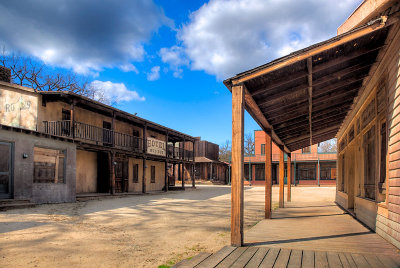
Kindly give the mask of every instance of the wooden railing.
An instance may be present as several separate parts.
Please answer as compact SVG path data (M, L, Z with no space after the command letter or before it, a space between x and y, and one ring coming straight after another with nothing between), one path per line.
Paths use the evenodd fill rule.
M107 129L79 122L75 122L72 129L71 121L67 120L65 121L44 121L44 132L48 134L82 140L98 145L113 147L138 152L143 152L143 139L141 138Z
M66 120L62 121L44 121L44 133L56 136L67 137L88 142L88 143L110 147L142 153L144 152L143 147L143 139L141 138L107 129L79 122L75 122L72 127L71 120ZM189 161L193 161L193 151L186 150L178 147L173 148L173 145L167 145L167 158L179 159Z

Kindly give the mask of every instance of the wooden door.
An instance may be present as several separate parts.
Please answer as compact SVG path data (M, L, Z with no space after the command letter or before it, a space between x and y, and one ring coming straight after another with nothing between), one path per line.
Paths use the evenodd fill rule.
M12 145L11 143L1 142L0 143L0 194L0 198L4 199L8 198L12 198Z
M110 146L112 143L112 132L111 130L112 126L110 122L104 121L103 122L103 145L106 146Z
M116 159L115 174L115 192L119 193L124 192L128 192L129 187L128 164L128 159L127 159L123 157L119 157Z

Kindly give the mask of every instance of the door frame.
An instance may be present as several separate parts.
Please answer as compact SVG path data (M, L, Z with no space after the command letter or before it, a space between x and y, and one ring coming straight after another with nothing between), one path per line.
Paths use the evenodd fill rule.
M14 195L14 174L13 170L14 164L14 144L13 142L5 141L1 141L0 139L0 144L5 144L10 146L10 150L9 157L10 161L9 162L9 180L8 189L9 193L7 194L1 194L0 192L0 199L12 199Z

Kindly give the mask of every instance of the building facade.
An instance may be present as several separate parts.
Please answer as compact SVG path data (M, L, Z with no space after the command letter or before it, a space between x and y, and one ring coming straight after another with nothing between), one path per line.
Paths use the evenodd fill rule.
M297 150L291 153L291 160L292 184L309 185L336 185L336 160L337 156L336 152L319 152L317 144L305 148ZM254 133L255 154L253 155L244 157L244 175L245 179L249 184L256 185L265 185L265 147L266 135L264 131L260 130L256 130ZM273 143L272 148L272 180L273 184L279 184L279 149L277 145ZM285 163L284 182L287 183L287 155L285 154L284 159Z
M174 173L170 170L176 170L177 176L184 177L184 165L194 167L194 138L190 136L95 101L70 92L35 92L31 89L15 85L7 82L0 82L0 146L1 154L8 157L1 157L0 184L0 197L31 200L37 203L70 202L75 200L76 195L103 193L142 193L165 190L175 183ZM7 73L8 69L0 68Z

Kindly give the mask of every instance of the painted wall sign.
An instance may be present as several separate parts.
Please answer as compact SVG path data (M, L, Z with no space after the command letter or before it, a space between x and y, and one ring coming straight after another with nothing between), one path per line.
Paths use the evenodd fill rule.
M30 94L26 94L22 92L0 88L0 124L23 128L32 130L36 130L37 122L37 109L38 97Z
M165 141L163 141L153 138L147 138L147 153L162 156L166 156L166 145Z

